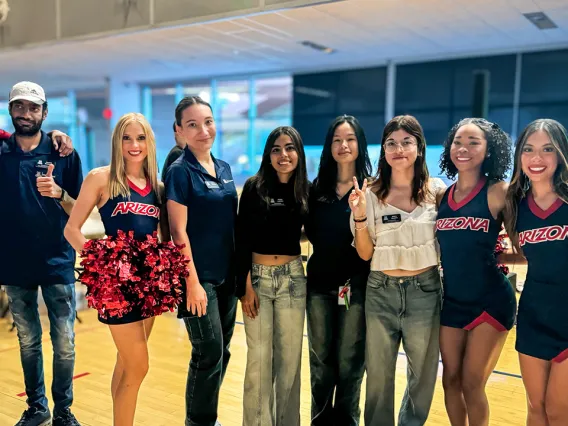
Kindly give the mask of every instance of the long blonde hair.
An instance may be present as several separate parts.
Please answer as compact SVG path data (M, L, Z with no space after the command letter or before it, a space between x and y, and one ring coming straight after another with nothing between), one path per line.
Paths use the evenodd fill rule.
M141 113L127 113L119 119L113 131L111 143L111 156L109 186L109 194L111 199L119 196L130 197L130 188L127 181L125 162L122 149L122 142L125 131L128 125L132 123L139 123L142 127L146 136L147 156L144 161L143 167L147 179L149 179L152 187L159 201L161 202L158 181L158 171L156 151L156 145L154 133L147 119Z
M553 178L553 185L555 193L566 203L568 203L568 138L566 130L563 125L555 120L549 119L539 119L530 123L524 130L518 138L514 158L514 167L511 181L508 189L505 206L504 224L507 232L517 252L521 252L518 239L518 234L516 230L516 226L519 204L522 199L527 196L530 189L530 181L522 170L521 163L521 159L522 151L528 138L534 133L541 130L546 132L558 155L559 163Z

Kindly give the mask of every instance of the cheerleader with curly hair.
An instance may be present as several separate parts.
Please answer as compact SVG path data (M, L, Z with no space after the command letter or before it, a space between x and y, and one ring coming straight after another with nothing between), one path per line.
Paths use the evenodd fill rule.
M95 206L97 206L105 228L105 235L116 238L120 231L126 232L133 231L135 239L143 239L160 229L164 240L170 240L164 201L163 186L158 180L155 137L149 123L143 115L136 113L129 113L120 118L113 132L110 165L92 170L85 180L74 208L65 229L65 236L78 253L83 251L87 240L80 231ZM149 360L147 343L154 321L154 317L144 317L139 303L129 301L132 305L128 313L120 316L99 315L99 320L108 325L118 352L111 385L115 426L133 426L138 392L149 367Z
M516 300L512 286L498 267L494 251L502 225L507 185L503 181L511 162L511 142L509 137L498 125L481 118L465 118L452 128L446 141L440 162L441 170L451 179L458 177L457 182L449 187L439 201L438 217L436 225L438 241L440 245L444 287L444 297L441 316L440 345L443 367L443 382L446 408L452 426L489 425L489 407L485 389L486 383L497 362L509 331L513 327L516 308Z

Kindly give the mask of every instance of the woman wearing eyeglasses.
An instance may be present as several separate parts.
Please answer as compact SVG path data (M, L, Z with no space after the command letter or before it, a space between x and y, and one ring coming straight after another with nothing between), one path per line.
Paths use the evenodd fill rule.
M408 361L407 386L400 409L398 426L416 426L425 424L430 409L438 370L441 282L438 267L438 252L435 240L436 200L443 193L444 185L440 179L430 179L425 158L425 138L420 124L413 116L399 116L392 119L384 128L377 178L368 188L365 180L361 189L354 178L355 188L349 198L352 213L351 224L355 239L354 243L360 258L371 261L371 270L367 283L365 310L367 334L366 347L367 382L366 387L365 424L376 426L394 426L394 390L396 362L401 341Z

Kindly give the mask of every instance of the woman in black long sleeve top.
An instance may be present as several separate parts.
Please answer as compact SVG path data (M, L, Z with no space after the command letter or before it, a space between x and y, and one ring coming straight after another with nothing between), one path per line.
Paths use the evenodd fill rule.
M248 351L244 388L243 425L300 426L300 370L306 300L306 280L301 258L300 243L301 232L308 205L308 184L304 151L301 138L295 129L285 126L276 129L268 136L259 172L246 182L241 197L237 223L236 239L238 260L237 295L242 303Z
M313 246L313 254L309 260L307 270L308 287L307 304L308 335L310 351L311 389L312 393L311 424L330 426L355 426L359 424L360 414L359 402L361 385L365 368L365 323L364 306L366 283L369 272L369 263L361 259L352 245L353 237L350 227L350 210L348 198L353 188L353 177L357 177L360 187L365 178L371 175L371 167L365 135L357 119L351 116L339 116L329 127L321 157L318 175L310 191L308 218L305 225L306 234ZM345 297L339 297L344 286L348 286Z

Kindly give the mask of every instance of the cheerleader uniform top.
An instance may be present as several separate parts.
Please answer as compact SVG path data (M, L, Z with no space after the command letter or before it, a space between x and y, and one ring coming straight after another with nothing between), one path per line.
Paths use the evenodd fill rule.
M372 189L366 188L366 209L368 230L374 245L374 251L371 261L370 271L376 271L393 270L398 269L412 271L423 269L430 266L437 266L439 258L438 249L435 237L436 205L434 198L431 202L425 201L411 212L407 212L389 204L379 201ZM446 186L439 178L431 178L429 184L431 191L435 194L439 188ZM351 232L355 236L355 224L353 214L350 215ZM352 244L356 245L354 239ZM361 227L362 223L356 226Z
M568 317L565 311L566 301L568 297L568 284L565 273L565 267L568 256L568 205L559 198L546 210L542 210L535 202L531 193L520 202L516 227L519 237L519 244L528 262L527 275L519 306L516 348L519 352L545 360L561 361L568 358Z
M516 307L516 300L512 287L498 266L494 252L502 224L494 219L488 204L488 192L489 184L484 177L460 203L454 201L455 183L446 191L440 204L436 226L436 234L440 246L444 288L444 298L441 325L469 330L486 321L501 332L513 326Z
M130 197L119 196L108 200L99 210L105 230L105 234L108 236L116 237L119 230L125 232L134 231L134 238L141 240L145 239L147 235L152 235L157 229L160 216L160 210L157 196L149 180L147 180L146 186L143 190L129 181L128 182L130 189Z

